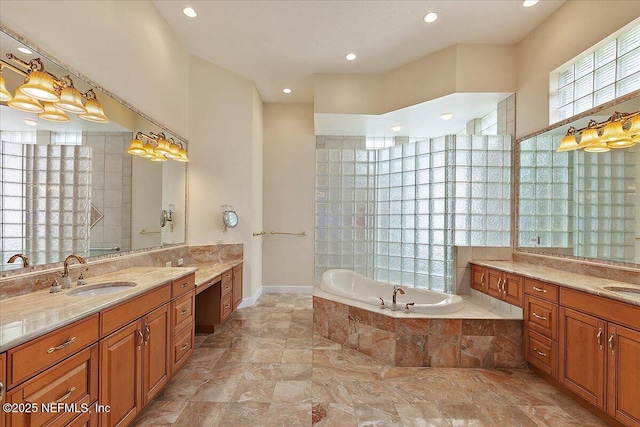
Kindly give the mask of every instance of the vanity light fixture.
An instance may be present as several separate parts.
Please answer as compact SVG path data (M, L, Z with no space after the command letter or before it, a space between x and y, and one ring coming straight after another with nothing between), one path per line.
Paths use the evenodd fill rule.
M428 12L424 17L424 21L428 23L432 23L436 21L438 18L438 13L436 12Z
M453 114L451 113L442 113L440 116L441 119L446 121L451 119L453 116Z
M616 112L608 119L602 122L598 122L594 120L590 120L586 127L579 129L573 127L569 127L566 134L562 139L559 146L556 151L561 152L582 149L586 152L605 152L611 149L624 148L628 148L640 143L640 111L632 113L626 113ZM578 135L580 139L578 144Z
M0 77L0 100L6 101L8 106L18 110L38 114L41 119L57 122L66 122L71 120L64 112L76 113L82 119L98 123L106 123L110 122L105 114L102 106L96 97L94 90L90 89L84 94L74 87L71 77L67 75L59 78L44 70L44 65L39 57L27 62L23 61L11 53L7 53L7 58L22 66L26 71L0 60L0 70L7 68L25 77L25 83L17 88L13 96L6 88L4 78ZM44 107L40 102L44 102Z
M189 160L183 145L181 142L176 142L171 138L167 139L164 133L156 134L152 132L148 134L138 131L135 137L131 142L127 152L130 154L146 158L155 162L162 162L171 159L180 162L188 162ZM147 140L146 144L142 142L143 138Z
M399 132L401 130L401 126L399 125L395 125L391 127L391 130L395 132Z
M289 88L285 88L282 91L284 92L282 93L289 94L293 91Z
M197 16L197 13L193 8L189 7L185 7L183 10L184 15L185 15L188 17L193 18Z
M347 53L345 57L348 61L352 61L356 59L357 57L357 55L353 53Z
M538 3L539 0L523 0L523 1L522 5L525 7L531 7Z

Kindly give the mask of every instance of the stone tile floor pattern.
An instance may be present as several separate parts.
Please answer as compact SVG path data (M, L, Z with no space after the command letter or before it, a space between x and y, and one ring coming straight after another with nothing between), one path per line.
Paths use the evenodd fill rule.
M253 307L237 310L215 334L197 334L195 352L185 366L156 398L134 421L133 426L338 426L473 426L521 427L607 426L603 422L528 370L504 370L433 368L401 368L381 365L369 357L312 334L312 299L310 295L286 294L264 294Z

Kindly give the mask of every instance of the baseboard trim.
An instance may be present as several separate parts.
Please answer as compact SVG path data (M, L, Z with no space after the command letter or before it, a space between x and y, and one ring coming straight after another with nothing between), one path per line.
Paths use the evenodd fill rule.
M253 306L255 303L263 293L268 293L283 294L288 293L309 294L313 294L313 286L262 286L256 292L253 296L243 299L237 308L242 308L249 307Z

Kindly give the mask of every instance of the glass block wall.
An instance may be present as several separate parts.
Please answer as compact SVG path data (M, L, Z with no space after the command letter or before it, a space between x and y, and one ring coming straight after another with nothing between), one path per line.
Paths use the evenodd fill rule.
M0 228L1 233L0 244L0 269L9 268L10 264L6 264L7 260L15 253L25 253L25 243L26 190L24 185L26 174L25 166L26 162L22 144L3 141L0 144ZM21 266L21 262L18 261L17 266Z
M510 246L510 162L511 140L509 136L450 136L420 140L377 150L316 149L316 278L330 268L348 268L382 281L446 292L453 292L454 264L454 246ZM363 174L367 169L367 180L357 178L358 166Z
M34 264L56 262L72 252L85 256L89 256L89 232L91 181L91 148L84 146L44 145L23 145L26 163L26 184L25 188L26 212L25 248Z
M559 153L555 151L563 135L550 136L540 136L523 141L520 146L520 184L518 238L520 247L550 248L554 252L583 257L614 260L624 262L635 262L635 214L636 180L635 176L636 154L633 150L612 150L606 153L588 153L581 151Z

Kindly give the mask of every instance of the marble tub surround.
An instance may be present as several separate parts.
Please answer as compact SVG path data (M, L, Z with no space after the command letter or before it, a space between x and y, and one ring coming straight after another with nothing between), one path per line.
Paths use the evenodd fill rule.
M606 279L640 285L640 269L637 264L614 265L613 263L607 263L602 261L596 262L587 260L566 258L526 252L514 252L512 258L513 262L531 264L556 270L559 270Z
M469 369L397 367L382 364L371 357L313 334L311 295L263 294L253 306L237 310L216 334L197 334L193 356L157 397L133 422L131 426L220 427L281 427L432 426L436 427L471 426L495 427L516 426L524 427L607 426L603 422L527 369Z
M88 285L110 282L132 281L138 285L115 293L96 296L73 296L67 295L67 291L52 293L47 289L9 298L1 298L0 303L0 352L4 351L109 307L146 292L156 287L166 284L196 271L194 267L159 268L155 267L134 267L88 278Z
M629 287L638 289L640 292L640 284L632 283L604 278L533 264L525 263L514 261L496 261L474 260L473 263L478 265L496 269L507 272L573 289L600 296L638 306L640 306L640 293L628 293L616 292L605 289L605 287Z
M313 321L315 333L340 345L359 351L381 363L394 366L415 367L447 367L518 368L526 366L524 359L522 337L523 319L504 312L504 317L486 310L485 317L474 315L472 309L449 314L448 318L443 315L406 315L402 312L375 311L321 297L316 294L313 298L314 317Z
M121 255L115 254L89 259L86 265L71 264L71 278L75 281L83 268L90 268L84 275L90 277L98 276L124 269L134 267L147 267L151 266L164 267L167 262L171 261L173 266L177 266L178 259L182 258L185 265L220 263L242 259L243 249L243 244L189 246L183 245L173 246L151 250L147 249ZM63 262L32 267L26 269L12 270L3 273L8 273L7 277L0 277L0 299L26 294L40 290L48 289L53 279L59 279L63 266Z

